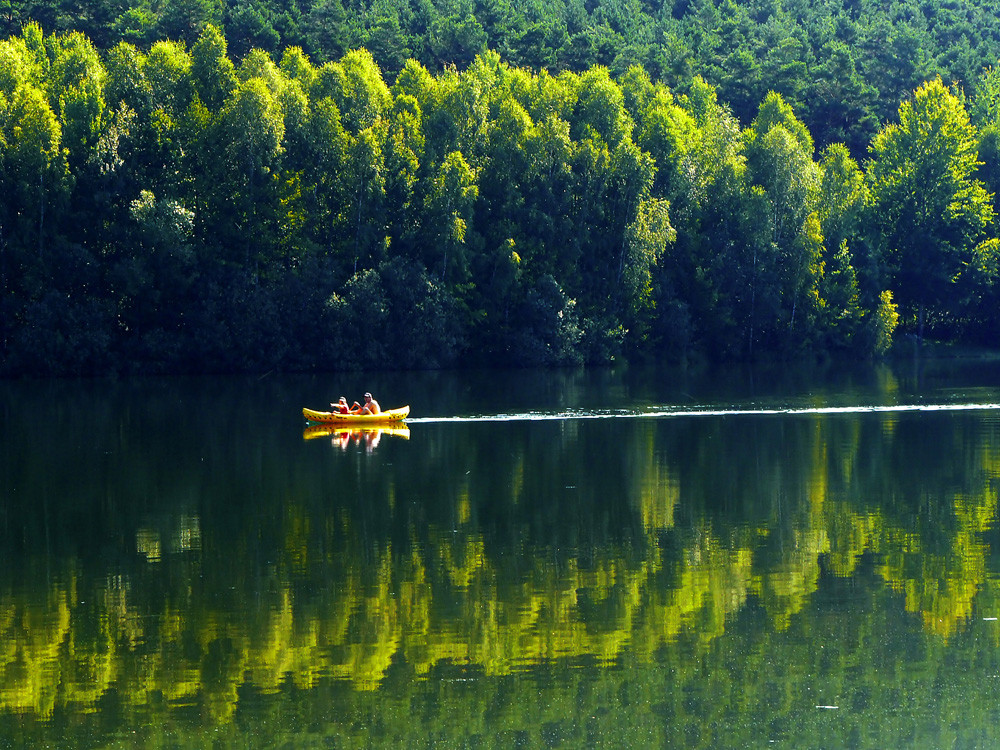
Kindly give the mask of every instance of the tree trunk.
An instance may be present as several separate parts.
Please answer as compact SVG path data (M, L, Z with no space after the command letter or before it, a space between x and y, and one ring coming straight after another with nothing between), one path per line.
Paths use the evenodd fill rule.
M355 244L354 275L358 274L357 273L360 254L361 238L362 208L362 204L364 188L364 179L362 178L357 194L357 212L356 221Z
M757 251L755 247L752 262L751 289L750 312L749 337L748 342L748 355L752 360L753 352L754 328L755 318L755 295L756 283Z
M43 260L44 248L43 236L45 205L44 176L44 169L39 174L39 213L38 236L38 250L39 260Z

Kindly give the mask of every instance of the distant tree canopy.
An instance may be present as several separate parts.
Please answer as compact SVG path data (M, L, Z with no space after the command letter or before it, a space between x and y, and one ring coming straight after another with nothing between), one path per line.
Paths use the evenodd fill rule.
M763 89L746 118L726 101L726 83L638 64L564 66L544 51L545 66L504 62L494 35L517 14L506 7L440 18L428 3L408 12L427 21L425 36L402 34L391 46L398 53L438 56L433 67L409 57L386 77L372 52L344 41L342 53L324 62L297 46L277 49L311 12L326 14L315 29L355 28L358 16L334 0L302 10L275 41L254 18L276 18L265 3L239 6L250 36L232 32L233 8L205 0L170 0L143 11L123 6L105 14L102 40L123 18L149 21L148 33L101 48L79 30L48 33L34 21L0 43L0 329L0 373L17 374L447 366L461 363L541 365L600 362L636 353L723 358L829 353L866 357L886 350L896 330L995 344L1000 327L996 297L997 75L988 67L973 81L974 98L934 77L918 82L857 158L850 144L818 140L806 116L818 101L793 89ZM41 14L42 3L7 3L6 22L18 24L29 10L56 27L67 18ZM439 53L456 39L469 56L459 68ZM590 27L582 9L565 17L568 35ZM709 2L669 16L720 15ZM622 7L621 23L638 23L650 16ZM559 50L592 51L592 46L563 40ZM729 25L744 12L729 7L719 24ZM775 70L797 71L787 60Z
M366 48L390 84L412 58L435 74L452 65L464 71L480 53L495 49L507 64L553 75L604 66L618 79L636 64L672 89L687 86L695 75L709 83L745 127L755 116L758 105L771 90L780 94L808 127L820 148L840 141L860 160L879 127L893 117L900 102L924 82L937 77L970 89L982 69L1000 59L1000 33L994 3L987 0L890 0L845 0L833 4L801 0L678 0L664 4L626 0L538 0L529 4L497 0L91 0L5 0L0 3L0 35L17 35L28 22L37 22L46 34L80 31L100 50L109 50L123 40L146 52L157 42L169 39L192 46L209 24L218 27L228 41L230 55L238 62L256 48L279 58L287 48L300 47L316 65L338 60L350 49Z

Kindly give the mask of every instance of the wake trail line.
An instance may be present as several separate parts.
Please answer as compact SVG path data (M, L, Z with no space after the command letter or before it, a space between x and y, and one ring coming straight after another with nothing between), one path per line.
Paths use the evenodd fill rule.
M640 419L661 418L776 415L813 415L912 412L983 411L1000 410L1000 403L960 403L956 404L907 404L885 405L858 405L834 407L738 408L662 408L643 411L627 410L606 410L550 412L529 412L506 414L408 418L405 423L485 422L538 421L598 419Z

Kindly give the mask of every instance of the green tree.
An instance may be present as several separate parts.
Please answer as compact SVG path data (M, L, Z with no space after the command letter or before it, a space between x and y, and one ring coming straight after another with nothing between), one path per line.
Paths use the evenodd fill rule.
M677 170L681 185L671 200L675 215L684 215L689 208L695 212L712 198L714 185L717 180L730 178L735 173L742 172L744 165L744 144L739 125L729 108L719 101L716 90L700 78L695 78L686 94L678 98L679 105L694 119L696 126L692 144L680 158L681 167Z
M625 321L632 331L634 344L644 343L654 312L653 283L653 270L666 250L667 246L676 239L676 232L669 221L669 201L654 198L641 201L635 218L626 229L626 248L620 274L626 308Z
M348 41L347 16L341 0L320 0L313 4L303 21L303 31L308 49L319 62L338 59L346 52Z
M863 79L856 62L856 51L840 40L830 40L821 51L821 60L812 71L814 82L802 105L810 124L811 133L821 146L840 142L845 144L854 158L861 158L878 127L878 122L872 111L878 93L872 85Z
M169 39L191 44L200 36L206 26L210 24L220 25L222 6L221 0L165 0L160 12L158 27L161 38Z
M974 87L974 94L969 109L970 120L978 128L983 128L996 121L1000 116L1000 67L991 66L986 67L976 79Z
M157 37L157 17L148 6L130 7L114 19L114 29L121 42L145 47L152 43Z
M29 84L19 84L9 101L0 93L3 114L0 118L0 192L4 197L0 205L0 310L3 314L0 324L0 351L5 355L28 323L33 303L41 300L47 291L59 298L59 291L52 288L53 271L62 263L71 275L74 268L62 258L54 257L50 248L53 239L55 220L67 204L70 179L65 149L61 146L61 128L42 91ZM36 347L29 332L29 341L26 348L33 351Z
M395 99L384 148L386 180L385 189L389 216L388 231L395 245L395 253L412 257L416 254L417 234L416 229L423 217L418 193L425 148L421 111L415 97L400 93Z
M628 138L618 144L611 152L610 190L608 196L611 203L609 213L614 220L614 241L618 244L615 261L616 267L610 276L613 291L612 298L619 314L630 309L637 309L643 299L648 298L648 269L662 251L661 243L674 234L667 215L668 203L661 201L647 201L655 172L655 163L649 154L643 151Z
M978 130L978 155L981 163L976 176L984 182L993 197L994 214L1000 211L1000 67L989 66L976 79L975 94L971 102L969 111L971 122Z
M152 110L152 86L143 72L144 64L143 56L135 46L123 42L111 49L105 57L105 65L108 75L105 90L106 101L113 110L120 104L124 104L133 111L148 117Z
M43 87L49 65L48 57L30 48L23 37L11 37L0 41L0 92L9 100L18 84L29 84L39 87ZM37 25L33 25L28 31L38 31Z
M867 187L864 174L843 144L833 144L822 151L820 165L821 171L819 207L824 237L829 247L837 248L845 241L851 243L857 235L867 197Z
M301 168L306 192L307 218L310 228L310 235L318 248L332 252L342 245L353 215L346 210L351 201L349 184L345 177L356 165L350 161L351 138L344 128L338 107L332 99L328 97L320 100L311 107L304 133L303 153L298 158L294 153L290 155L294 163Z
M465 249L467 228L478 193L476 172L470 167L460 152L455 151L448 154L443 162L436 168L425 203L428 226L427 246L434 256L428 266L432 272L437 271L438 279L449 284L460 284L467 281L469 272Z
M904 312L904 319L922 339L928 313L954 319L968 302L953 294L958 285L971 283L971 274L996 273L995 264L982 252L994 214L991 198L982 182L975 177L978 163L976 134L961 99L946 88L939 78L922 85L910 100L899 107L899 122L881 130L871 145L872 162L868 172L876 219L892 279L892 288Z
M373 58L389 78L395 77L413 55L411 45L419 43L419 39L412 36L403 28L399 17L395 15L382 16L370 23L357 44L370 52Z
M385 183L384 134L381 128L372 126L361 131L356 138L350 138L347 153L348 170L346 176L349 199L345 207L348 223L351 229L353 256L353 274L372 268L383 260L386 248Z
M228 39L233 47L236 57L241 58L252 49L260 49L270 53L276 52L281 44L281 35L273 25L275 18L267 4L246 1L229 4L226 27Z
M283 53L279 66L282 72L288 79L298 81L305 92L310 91L316 76L316 70L309 58L300 47L289 47Z
M218 28L210 24L204 28L191 50L191 74L196 92L204 104L213 111L217 111L232 93L236 86L237 80L234 67L227 55L227 42Z
M258 263L266 252L269 235L268 210L271 206L268 191L278 155L281 151L285 126L278 103L262 79L252 78L238 86L223 110L220 125L227 141L226 159L230 167L229 198L236 206L230 241L244 250L244 269L255 279L259 271Z
M151 88L154 109L161 109L168 117L175 117L186 109L194 93L193 80L191 74L191 59L183 45L175 42L156 42L143 60L142 71Z
M824 268L819 290L822 307L822 320L818 323L832 348L861 347L860 342L854 341L864 315L864 307L852 248L858 235L862 212L866 203L867 189L863 174L843 144L834 144L823 150L820 166L821 170L819 216L824 242L823 260Z
M62 129L42 91L28 84L22 84L15 89L2 123L2 156L6 220L3 222L5 241L17 246L33 249L36 254L32 264L43 261L52 217L46 212L65 196L69 176L65 150L61 143Z
M750 294L762 304L778 305L773 312L764 316L764 327L772 329L779 317L792 330L803 305L811 313L816 302L815 292L820 272L820 249L822 240L818 224L812 216L817 204L820 171L812 160L813 143L805 125L794 116L791 109L778 94L771 92L762 104L758 116L746 133L747 177L751 184L762 187L766 210L760 219L766 234L765 243L755 255L755 274L765 285L759 289L755 281ZM773 279L776 287L771 289L769 279Z
M579 79L575 111L571 122L572 128L571 133L577 141L596 133L613 149L625 138L631 135L633 124L624 106L624 97L620 87L610 78L607 68L595 67L582 74Z
M684 171L689 167L698 136L697 123L692 115L676 103L669 91L660 87L642 108L638 138L638 144L653 156L657 165L657 170L654 193L671 199L680 198L686 201L689 186L684 178Z
M736 266L733 248L746 246L737 229L745 166L744 143L740 129L729 110L718 101L715 89L698 77L688 91L674 98L664 89L656 91L639 120L639 143L656 158L657 172L652 195L670 200L671 221L678 235L670 251L661 258L655 277L657 311L656 338L659 345L679 354L700 347L717 354L731 354L730 332L736 327L732 307L736 300L729 294L722 296L721 289L730 287Z
M71 162L75 168L84 163L88 152L98 138L104 113L103 89L106 78L106 71L96 50L87 38L77 31L69 34L49 37L46 41L51 57L46 86L51 107L59 113L63 131L62 137L64 146L69 150Z
M332 93L341 111L346 126L355 134L374 125L392 106L392 96L382 77L381 71L370 54L365 50L357 50L348 53L339 63L343 72L342 88Z
M429 31L429 45L440 67L450 63L464 69L473 61L476 56L485 50L487 42L487 34L477 19L471 15L460 15L456 14L437 19Z
M118 260L110 270L116 297L114 301L118 320L129 356L148 363L159 362L166 365L181 358L181 347L184 342L184 320L194 306L190 294L196 275L195 257L191 242L194 225L193 213L174 200L157 198L151 191L143 190L128 208L132 223L126 226L130 231L117 241L128 245L128 252L117 254Z
M322 346L328 349L331 361L354 367L443 367L455 364L466 343L466 321L461 304L415 260L396 259L362 271L352 277L343 288L343 293L330 296L322 323L330 333ZM360 330L380 332L378 336L358 336Z

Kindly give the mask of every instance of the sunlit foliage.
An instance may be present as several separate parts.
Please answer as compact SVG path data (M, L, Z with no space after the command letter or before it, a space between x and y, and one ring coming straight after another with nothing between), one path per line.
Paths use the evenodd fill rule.
M996 334L996 282L1000 243L995 233L990 160L992 74L984 74L971 120L963 98L935 80L922 86L874 140L866 174L845 145L831 144L818 155L806 116L794 44L773 53L784 84L763 95L744 127L722 95L726 89L695 75L670 87L637 64L547 72L512 66L496 51L481 51L460 67L428 68L411 58L390 83L372 52L361 47L317 65L300 46L277 55L258 45L232 60L216 4L176 3L166 17L179 36L141 48L123 41L102 54L81 32L50 34L34 23L0 45L0 180L7 196L0 228L0 374L215 371L606 362L640 353L724 359L819 354L871 357L888 351L896 327L920 334L927 319L940 339L988 340ZM435 41L478 49L479 30L453 19L435 27ZM414 315L391 311L404 306L438 318L431 345L399 350L421 328ZM184 218L184 233L149 234L168 211Z

